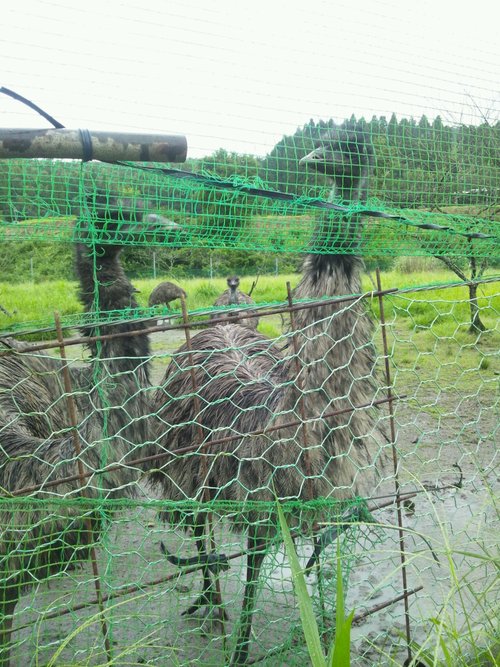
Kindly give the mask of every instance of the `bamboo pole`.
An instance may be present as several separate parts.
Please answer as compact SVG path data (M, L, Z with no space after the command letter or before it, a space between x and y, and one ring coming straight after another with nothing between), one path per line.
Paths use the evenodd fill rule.
M123 160L127 161L156 162L184 162L187 155L187 140L185 136L156 134L96 131L76 129L40 129L0 128L0 159L21 158L34 158L96 160L111 162Z

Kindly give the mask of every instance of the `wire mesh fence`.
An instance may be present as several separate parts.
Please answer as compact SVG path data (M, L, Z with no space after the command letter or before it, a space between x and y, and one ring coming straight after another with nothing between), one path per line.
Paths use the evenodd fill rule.
M325 226L332 220L340 221L345 213L362 213L366 219L362 239L363 255L379 257L408 255L462 256L472 253L479 258L495 256L498 243L498 231L494 221L500 176L494 159L483 176L487 179L477 193L444 195L440 187L435 200L425 199L409 203L408 207L391 204L389 185L376 182L389 166L377 157L370 192L378 192L378 198L362 202L349 202L347 193L340 192L334 201L326 200L330 186L326 175L307 176L307 168L299 163L308 151L296 137L291 140L290 155L284 158L276 188L269 186L271 174L263 160L249 177L246 161L254 158L242 156L236 174L220 178L231 166L230 159L223 155L205 165L202 157L185 170L166 168L160 164L138 165L130 163L121 166L79 162L5 160L1 162L3 190L0 195L4 221L17 224L2 226L2 238L12 241L31 239L50 241L79 240L78 230L74 229L74 215L84 207L95 216L94 192L101 186L115 194L142 195L153 210L160 208L174 220L182 222L183 229L169 239L167 246L185 247L227 248L276 252L328 252L329 247L319 233L311 240L311 234L317 223L317 213L322 211ZM363 140L378 145L371 129L355 126ZM165 238L160 233L150 244L165 245ZM495 128L490 128L492 146L498 145ZM140 240L122 238L124 245L138 245ZM462 172L467 166L458 162L454 171ZM440 172L433 171L428 178L437 179ZM344 252L355 252L347 243ZM401 183L407 186L408 180L401 176ZM131 202L121 203L126 208ZM467 186L456 183L457 188Z
M493 271L498 245L498 167L494 154L498 127L453 128L376 120L307 125L264 159L221 152L177 170L161 164L106 164L51 160L0 161L0 237L8 253L19 257L30 243L74 248L79 307L42 318L11 317L11 303L3 304L0 362L1 664L236 664L303 665L307 652L288 557L283 547L275 503L281 503L294 537L326 653L335 635L338 553L348 608L353 609L352 664L402 664L455 641L459 655L481 657L498 642L496 580L497 479L499 278ZM122 249L178 252L207 254L213 250L307 255L293 285L276 277L275 298L245 298L234 275L215 303L209 290L197 304L179 288L148 304L131 283L122 262ZM379 269L368 288L361 257L378 264L408 255L431 257L453 271L455 278L413 285L406 275L395 286Z
M343 526L339 531L348 607L355 609L352 664L382 664L389 658L400 664L408 653L407 620L411 641L426 645L433 631L432 617L473 629L474 636L491 636L495 605L492 523L495 519L494 485L498 412L498 281L483 282L480 308L486 331L473 337L468 331L468 290L457 285L375 290L359 295L248 306L234 310L230 317L284 318L294 323L274 340L264 339L258 352L245 351L245 345L198 351L195 332L214 330L207 315L178 313L174 321L105 318L106 335L92 329L97 346L148 336L161 345L158 353L136 359L99 356L82 366L79 337L61 338L61 328L52 342L13 344L2 352L2 408L12 406L2 424L3 471L3 536L4 590L22 592L14 617L12 664L34 659L51 664L106 664L107 660L156 664L224 664L234 651L244 590L244 560L252 547L243 538L255 523L265 527L257 534L266 553L255 602L248 663L299 665L307 656L289 568L276 519L271 480L277 485L304 567L315 549L315 539L331 526ZM349 449L329 459L354 459L357 467L343 500L313 498L318 478L328 475L286 455L279 465L273 458L280 446L312 453L346 428L350 439L370 437L378 446L366 467L377 469L377 479L363 503L348 499L366 469ZM362 303L368 305L376 323L373 338L380 355L370 374L375 387L365 403L358 401L354 371L356 348L339 363L338 323ZM324 641L330 641L335 623L335 538L321 552L307 579ZM387 426L385 443L355 429L352 416L374 411ZM244 356L230 372L238 376L239 390L227 391L228 368L206 363L206 357L237 353ZM195 604L207 572L218 580L217 594L194 612L195 621L182 613ZM267 359L260 381L273 385L269 395L243 372L253 353ZM298 499L287 499L282 484L293 464L300 472ZM10 448L15 439L37 432L36 448L16 457ZM347 372L350 377L346 392L324 400L325 382L331 387ZM207 524L211 544L197 556L198 526ZM245 406L240 399L249 383L261 399ZM238 461L234 479L223 476L226 456ZM246 442L266 437L265 449L245 449ZM172 350L172 330L185 340L184 349ZM235 482L243 492L233 500L225 492ZM186 466L195 479L179 478L178 463ZM327 371L307 379L315 362ZM176 413L176 403L193 408L192 414ZM294 395L286 407L273 394ZM179 491L163 491L162 476ZM182 391L174 387L178 376L186 376ZM361 518L352 508L363 506L369 512ZM314 362L307 356L311 346L316 351ZM273 471L262 477L263 462ZM389 376L385 376L384 360L389 359ZM200 386L196 372L205 370ZM150 382L142 377L149 365ZM207 401L212 387L217 398ZM215 413L220 427L212 427Z

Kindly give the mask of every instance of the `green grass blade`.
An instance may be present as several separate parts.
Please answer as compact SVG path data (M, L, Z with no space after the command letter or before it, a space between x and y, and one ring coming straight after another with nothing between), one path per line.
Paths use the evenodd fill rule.
M343 585L340 551L340 543L337 538L336 569L336 624L334 645L333 643L328 660L329 667L349 667L350 663L351 626L354 613L354 609L346 619L345 612Z
M349 667L350 663L351 630L352 621L354 616L354 609L340 627L336 626L336 631L335 640L331 657L331 661L329 667Z
M336 584L336 634L344 624L345 620L344 597L343 587L342 572L340 553L340 545L337 537L336 566L336 577L337 575Z
M290 533L283 511L279 503L277 503L277 509L286 551L292 572L292 578L295 592L297 596L302 626L306 642L313 667L326 667L326 664L322 649L317 623L315 617L311 600L307 589L304 575L298 559Z

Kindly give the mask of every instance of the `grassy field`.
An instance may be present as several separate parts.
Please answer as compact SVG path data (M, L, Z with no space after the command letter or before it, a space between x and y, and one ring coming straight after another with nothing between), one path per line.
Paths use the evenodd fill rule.
M410 272L394 270L382 273L382 288L406 288L437 285L443 287L429 291L423 291L410 294L407 301L393 302L400 316L411 319L415 327L443 323L450 319L466 322L468 314L467 291L465 287L446 288L446 285L457 280L451 272L432 269ZM53 311L57 311L64 317L82 312L77 293L78 287L75 281L59 280L35 284L28 282L12 283L0 283L0 304L10 315L0 312L0 332L31 323L49 324L53 319ZM225 277L211 280L201 278L183 279L182 284L188 295L188 310L193 311L209 307L226 287ZM260 304L286 301L286 284L289 280L293 288L300 278L299 274L273 276L260 276L252 296ZM491 323L493 329L500 309L500 296L498 292L498 283L484 284L479 289L479 304L482 309L481 316ZM139 292L136 296L141 307L146 307L150 291L167 276L154 279L138 279L133 282ZM374 289L373 276L364 275L363 288L368 291ZM253 281L253 277L241 278L241 290L249 292ZM454 301L453 313L447 304Z
M480 337L469 332L469 309L467 288L463 286L445 287L454 281L453 273L444 271L427 270L414 272L390 271L382 274L383 289L439 286L434 288L388 295L384 299L385 315L389 328L389 341L391 357L397 371L397 384L415 386L421 383L422 376L438 367L441 386L451 383L456 391L482 383L481 374L487 373L492 378L497 371L500 334L498 327L500 308L499 281L481 285L479 289L479 305L486 330ZM78 300L77 283L63 280L35 285L30 283L12 284L0 284L0 303L12 316L0 312L0 331L28 330L51 326L56 309L65 319L75 316L83 310ZM211 280L203 279L182 280L182 286L188 294L187 302L190 313L209 308L215 299L227 286L224 277ZM299 274L274 276L261 276L252 295L259 304L279 303L286 300L286 281L294 287L300 278ZM273 338L281 333L283 321L279 315L260 318L259 331ZM150 292L162 278L134 281L140 306L146 308ZM157 362L164 366L168 361L168 354L182 342L182 335L179 331L179 336L170 341L171 349L161 348L165 341L153 341L153 351L161 356ZM379 300L375 298L369 304L375 323L379 320ZM365 274L362 287L367 291L374 289L374 276ZM253 278L241 278L241 290L249 292ZM381 351L381 331L379 326L375 334L377 346ZM42 337L54 339L54 332L48 331Z

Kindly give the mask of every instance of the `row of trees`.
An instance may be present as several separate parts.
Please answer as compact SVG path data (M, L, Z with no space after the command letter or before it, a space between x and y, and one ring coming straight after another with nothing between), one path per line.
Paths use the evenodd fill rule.
M372 196L391 206L432 209L436 207L466 204L496 205L500 190L500 123L491 124L448 126L437 116L431 124L424 115L418 120L395 117L394 113L390 119L375 116L369 121L352 117L343 124L360 126L374 144L376 163L374 178L370 188ZM188 160L182 168L197 173L208 173L223 179L241 178L271 189L306 196L322 196L327 186L322 176L298 165L300 158L311 150L323 132L335 125L333 120L316 122L312 119L292 135L284 136L266 157L237 154L220 149L208 157ZM34 160L0 162L0 216L8 222L47 215L74 215L79 204L79 193L82 180L81 164L65 160L55 164ZM107 188L140 190L143 194L168 200L171 208L193 213L199 212L201 204L210 207L224 203L233 210L235 206L234 194L223 190L193 188L191 201L186 202L186 190L179 191L169 178L154 183L139 171L127 173L122 168L90 164L85 166L84 179L87 186L101 183Z
M171 248L158 246L154 248L146 247L134 247L126 248L123 254L123 264L129 276L133 278L150 278L168 276L177 279L192 277L209 278L213 276L224 276L234 273L250 276L293 273L299 271L302 260L300 256L283 253L278 256L272 253L252 251L197 248ZM69 243L40 242L29 240L0 243L0 282L10 282L14 283L44 280L75 279L73 263L73 249Z
M361 128L374 144L376 160L374 179L370 189L373 196L393 206L426 208L463 204L487 204L498 200L500 189L500 160L498 150L500 143L500 122L493 125L486 123L476 126L446 126L438 115L431 124L424 114L419 121L404 118L399 121L393 113L390 119L375 116L369 121L353 117L346 123ZM259 175L275 189L315 196L323 183L314 180L314 176L296 167L300 157L308 152L324 131L334 126L333 120L317 123L312 119L291 136L285 136L262 162Z

